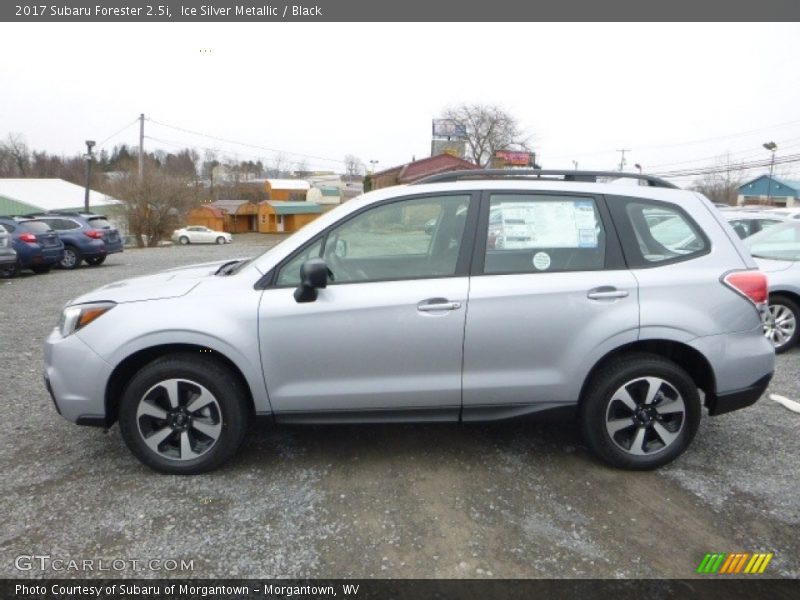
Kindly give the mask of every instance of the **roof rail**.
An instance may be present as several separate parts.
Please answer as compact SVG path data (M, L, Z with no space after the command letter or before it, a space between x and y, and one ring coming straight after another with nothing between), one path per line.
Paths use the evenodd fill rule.
M476 169L474 170L460 170L432 175L413 182L411 185L424 184L438 182L447 182L474 179L542 179L553 181L588 182L596 183L599 178L617 179L622 178L636 179L644 182L651 187L656 187L678 189L676 185L657 177L649 175L610 171L547 170L533 169Z

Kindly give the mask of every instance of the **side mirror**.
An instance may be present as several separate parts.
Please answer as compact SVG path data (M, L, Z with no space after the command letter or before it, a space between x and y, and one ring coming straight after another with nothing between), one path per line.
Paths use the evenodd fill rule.
M318 295L317 289L323 289L327 287L328 279L331 273L324 260L320 258L314 258L308 260L303 263L300 270L301 282L300 286L295 290L294 295L296 302L301 303L312 302L316 300Z

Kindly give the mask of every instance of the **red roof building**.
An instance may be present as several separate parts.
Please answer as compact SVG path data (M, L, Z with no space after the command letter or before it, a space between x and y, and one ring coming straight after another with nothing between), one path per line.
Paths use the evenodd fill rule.
M448 154L441 154L415 161L378 172L372 175L372 190L402 184L407 184L431 175L453 171L469 169L476 169L481 168L470 162Z

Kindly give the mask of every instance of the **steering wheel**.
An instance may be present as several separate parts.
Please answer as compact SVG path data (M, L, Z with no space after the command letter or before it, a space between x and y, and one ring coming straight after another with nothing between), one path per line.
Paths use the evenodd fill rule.
M363 281L368 280L369 276L361 269L354 269L346 267L344 262L332 251L325 259L334 275L332 281L342 282Z

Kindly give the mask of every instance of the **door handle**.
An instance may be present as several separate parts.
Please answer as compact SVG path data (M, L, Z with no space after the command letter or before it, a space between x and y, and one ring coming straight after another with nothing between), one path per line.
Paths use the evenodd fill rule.
M451 302L444 299L436 299L431 301L424 301L417 306L417 310L421 312L446 311L456 310L461 308L461 302Z
M601 300L604 299L613 299L624 298L628 296L629 292L625 290L619 290L610 286L605 286L593 289L586 294L589 299Z

